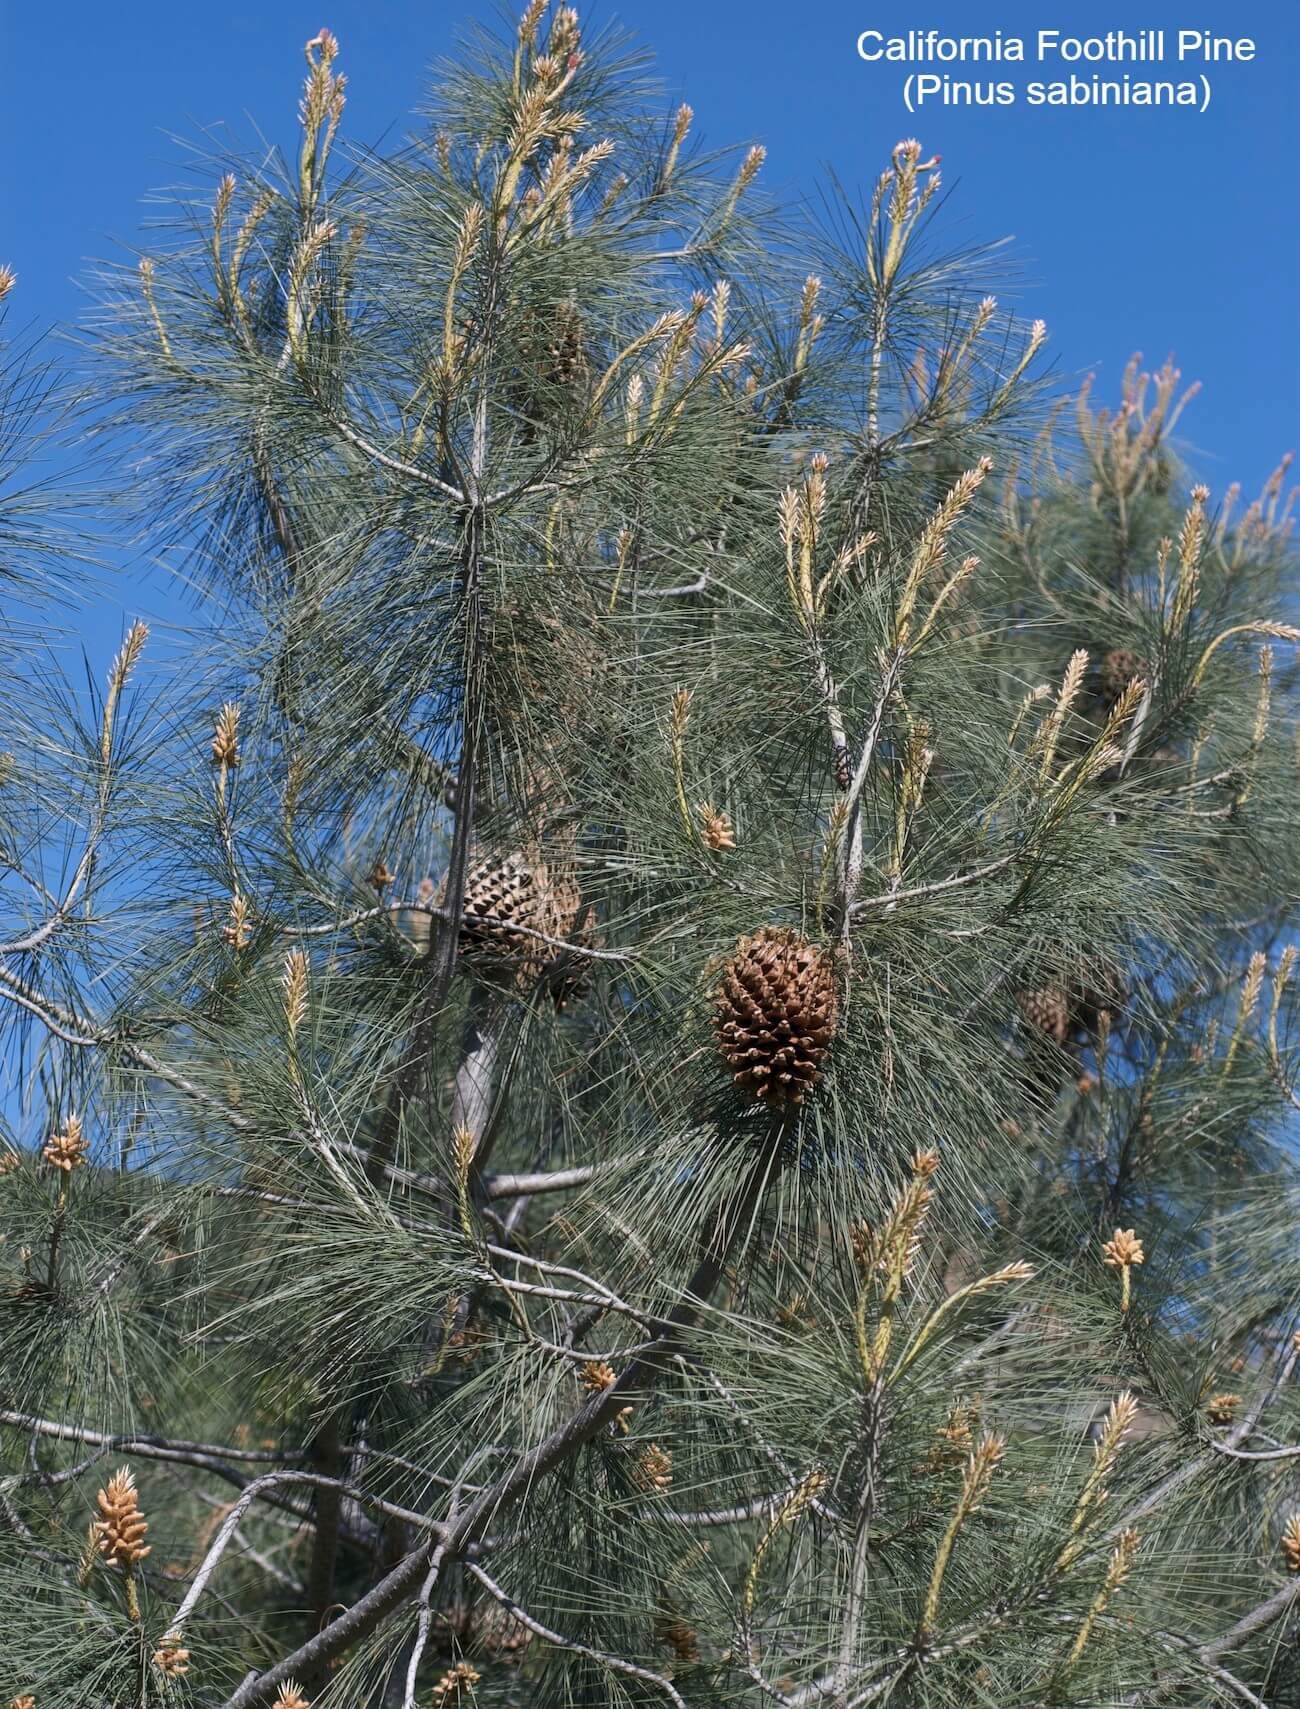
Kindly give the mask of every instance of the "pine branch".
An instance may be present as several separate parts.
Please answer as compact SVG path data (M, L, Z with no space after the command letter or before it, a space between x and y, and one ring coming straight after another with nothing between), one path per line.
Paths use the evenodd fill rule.
M439 1567L461 1558L490 1519L495 1519L566 1462L611 1421L632 1394L653 1386L715 1287L734 1244L746 1236L773 1169L778 1141L756 1160L738 1197L717 1217L702 1256L678 1304L667 1314L663 1329L648 1350L629 1363L613 1385L590 1398L568 1421L523 1455L446 1527L436 1544L415 1549L324 1631L266 1671L246 1679L227 1701L223 1709L249 1709L266 1702L286 1680L318 1668L376 1628L407 1599L437 1559Z

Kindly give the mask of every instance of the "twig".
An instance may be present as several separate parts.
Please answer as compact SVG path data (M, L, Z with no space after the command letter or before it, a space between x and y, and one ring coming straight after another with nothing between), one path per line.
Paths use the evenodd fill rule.
M459 505L464 505L468 502L465 494L426 470L385 454L364 437L343 418L327 411L326 415L331 425L348 442L382 468L435 490Z
M1207 1665L1216 1662L1220 1658L1287 1614L1300 1596L1300 1578L1293 1577L1267 1599L1251 1610L1218 1638L1200 1647L1197 1652L1198 1658Z
M853 914L877 907L891 908L899 903L945 892L977 883L996 874L1024 858L1024 850L1016 850L969 872L946 879L857 901L851 906Z
M845 799L845 804L849 817L845 840L840 897L841 936L847 936L863 865L862 826L862 794L873 758L889 700L896 687L904 656L902 649L896 649L886 660L873 709L863 740L861 751Z
M171 1626L179 1630L201 1597L251 1503L280 1485L291 1484L329 1489L352 1497L388 1515L397 1517L426 1529L439 1529L436 1521L336 1479L306 1471L287 1470L269 1473L247 1484L221 1524L187 1593L172 1619Z
M66 1424L9 1410L0 1410L0 1425L6 1425L49 1438L94 1446L105 1452L137 1453L144 1457L164 1458L214 1469L211 1461L260 1462L283 1462L302 1458L302 1450L253 1450L140 1433L104 1433L79 1424Z
M594 1648L545 1626L517 1602L480 1566L469 1561L465 1570L480 1583L486 1591L522 1625L554 1646L586 1657L614 1671L651 1683L663 1691L678 1709L688 1709L685 1701L666 1677L630 1662L623 1658ZM413 1700L409 1699L406 1709L413 1709Z

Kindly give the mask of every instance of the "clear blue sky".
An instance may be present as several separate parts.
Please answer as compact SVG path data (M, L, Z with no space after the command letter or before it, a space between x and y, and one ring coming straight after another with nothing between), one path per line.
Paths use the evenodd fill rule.
M902 69L861 63L854 48L860 29L899 30L900 9L871 0L620 0L599 0L587 20L619 17L657 50L668 100L690 99L708 141L758 139L769 145L768 185L805 192L828 165L849 186L869 185L895 139L912 134L943 155L946 180L957 187L950 228L959 242L1013 234L1021 265L1020 306L1050 323L1053 355L1064 377L1097 367L1102 394L1111 397L1126 356L1136 348L1156 363L1169 351L1206 389L1184 422L1201 473L1218 492L1234 477L1254 486L1296 440L1300 331L1300 224L1295 172L1300 156L1300 21L1277 0L1209 0L1179 10L1161 0L1143 6L1142 26L1189 27L1257 40L1255 63L1208 68L1215 91L1211 111L941 108L910 117L901 104ZM255 120L272 139L291 143L304 41L326 23L339 35L349 84L348 133L367 143L404 130L433 58L449 49L459 24L490 9L471 0L279 0L219 7L141 0L110 6L78 0L0 0L4 28L0 86L0 257L20 273L13 324L63 322L80 312L75 279L87 261L138 241L146 191L181 179L184 159L172 138L221 122L248 139ZM951 34L1032 34L1044 22L1078 35L1131 23L1130 8L1058 3L1049 14L1025 3L934 1L912 12L916 26ZM1062 75L1030 66L974 67L954 74L984 78Z

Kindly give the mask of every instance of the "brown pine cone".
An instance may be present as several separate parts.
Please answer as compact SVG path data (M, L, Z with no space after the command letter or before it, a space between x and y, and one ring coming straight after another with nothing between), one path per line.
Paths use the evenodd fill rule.
M1121 647L1109 650L1101 660L1099 670L1100 684L1103 697L1110 704L1117 702L1133 681L1140 676L1146 678L1149 674L1148 663L1130 648Z
M486 946L518 954L528 946L525 935L509 929L516 925L540 929L539 915L541 907L535 862L517 849L504 856L491 855L474 862L466 876L461 932L463 949Z
M592 962L577 951L594 945L597 934L595 910L589 905L583 911L581 894L570 858L547 861L535 847L478 860L467 875L460 945L461 953L478 958L480 970L492 963L515 985L526 986L543 977L558 1010L582 998L589 988ZM570 940L573 948L549 940Z
M838 1025L838 997L832 964L825 951L792 929L767 927L740 939L726 965L715 998L714 1024L717 1044L737 1086L775 1109L799 1104L819 1079Z
M1070 1031L1070 1002L1065 987L1055 982L1021 991L1016 998L1023 1018L1028 1027L1062 1047L1066 1044Z

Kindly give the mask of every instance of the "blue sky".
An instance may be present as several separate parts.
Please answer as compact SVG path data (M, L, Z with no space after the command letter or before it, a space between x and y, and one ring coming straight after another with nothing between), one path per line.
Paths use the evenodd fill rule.
M657 50L668 101L690 99L708 141L761 140L769 147L768 186L806 194L829 167L851 188L869 184L896 139L912 133L943 155L946 181L957 189L947 217L956 243L1014 235L1022 310L1046 318L1063 381L1096 367L1101 395L1112 398L1125 358L1137 348L1156 364L1170 351L1205 391L1184 421L1196 468L1218 493L1234 477L1253 487L1297 439L1300 307L1295 166L1300 156L1300 23L1279 4L1204 0L1197 19L1166 4L1146 4L1140 24L1255 37L1254 63L1211 67L1211 111L931 107L912 118L901 105L902 68L862 63L854 48L860 29L898 30L898 11L873 0L693 0L601 0L587 20L618 17ZM175 140L224 121L236 136L291 142L304 42L326 23L340 36L350 95L346 131L366 144L403 133L434 58L450 48L458 25L489 7L466 0L278 0L217 8L139 0L116 5L0 0L4 50L0 74L0 254L21 276L10 328L73 320L82 302L74 281L88 261L139 243L148 190L181 180L186 160ZM1038 6L932 0L913 22L949 34L1032 34L1047 20L1064 33L1095 34L1120 24L1128 11L1059 3L1048 18ZM1050 68L976 66L953 74L982 78L1062 76ZM108 604L138 605L144 589L120 589Z

